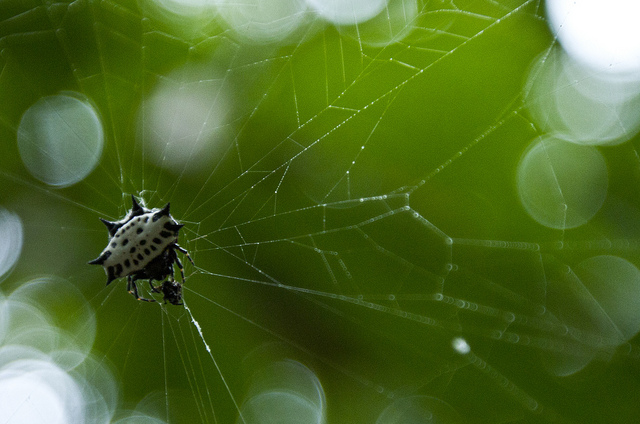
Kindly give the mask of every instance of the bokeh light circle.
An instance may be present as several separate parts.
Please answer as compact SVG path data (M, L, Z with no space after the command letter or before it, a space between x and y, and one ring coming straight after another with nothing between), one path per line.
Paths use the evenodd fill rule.
M595 72L570 57L558 47L539 55L531 68L525 89L527 106L537 127L546 133L552 133L565 140L580 144L595 145L615 145L626 141L637 133L640 128L640 115L636 112L640 107L640 85L637 81L615 78L605 74Z
M640 4L635 0L611 0L607 1L589 0L576 1L572 0L549 0L545 2L550 28L571 57L595 69L616 73L627 73L640 71L640 26L637 21L640 14Z
M23 230L22 223L19 216L0 207L0 279L11 270L17 262L21 252L23 243Z
M637 312L640 308L640 271L636 265L624 258L612 255L600 255L587 258L572 267L551 256L544 258L545 274L548 278L547 293L548 318L550 322L555 321L558 328L564 328L566 337L556 343L552 349L541 353L544 366L551 375L565 377L592 371L598 367L589 366L598 360L607 362L620 346L635 337L640 330L640 316Z
M555 229L564 229L575 228L586 223L598 212L605 200L608 188L608 173L606 161L595 147L578 145L550 137L533 142L521 159L517 171L517 189L522 204L527 213L540 224Z
M23 359L8 363L0 364L0 422L31 423L42 422L43 417L46 417L46 422L53 424L61 424L83 422L82 408L77 407L84 403L82 393L77 383L55 364L45 360Z
M319 16L336 25L353 25L361 23L373 18L383 11L386 5L386 0L307 0L308 4L314 9Z
M339 26L341 34L347 35L365 45L380 47L384 47L394 43L402 42L405 38L409 36L416 27L413 22L418 18L420 9L417 0L389 0L384 13L379 13L374 17L364 22L360 22L356 25Z
M230 0L218 0L218 10L221 16L234 31L244 40L255 43L271 43L283 41L302 25L307 14L307 5L304 0L281 0L265 2L260 0L247 0L240 3Z
M257 372L253 377L249 396L240 409L242 417L236 422L253 423L310 424L324 424L326 417L325 393L318 378L309 368L294 360L284 360L272 363Z
M33 346L55 358L58 364L67 369L72 369L87 358L95 340L97 328L95 313L77 288L66 280L50 276L42 276L23 283L8 296L7 307L9 311L11 342ZM51 295L59 292L58 296Z
M634 264L623 258L611 255L602 255L589 258L581 262L573 270L597 304L601 315L601 319L610 323L616 336L607 337L607 339L619 339L619 343L628 341L640 331L640 275L640 271Z
M21 284L7 296L0 295L0 422L39 422L55 423L110 422L116 408L118 395L117 385L104 357L96 361L91 354L96 331L94 312L80 292L70 282L54 277L43 276Z
M30 107L23 115L19 125L17 137L20 155L24 164L33 176L52 186L64 187L72 185L84 179L98 164L103 149L104 137L101 119L89 101L73 93L42 97Z
M227 146L221 142L226 117L232 105L224 87L224 77L212 75L209 69L187 67L174 72L158 82L149 96L141 105L138 116L139 135L142 139L145 156L159 166L180 173L193 173L210 164L215 153Z

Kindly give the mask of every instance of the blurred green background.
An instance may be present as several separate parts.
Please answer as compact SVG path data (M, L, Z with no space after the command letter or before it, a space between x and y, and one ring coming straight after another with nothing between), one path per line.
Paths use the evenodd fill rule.
M597 147L564 143L534 108L555 89L538 87L561 49L540 1L372 1L332 15L313 9L319 2L200 2L104 0L50 1L4 0L0 3L0 200L4 245L0 371L26 356L52 364L73 378L79 393L58 387L58 394L76 409L58 422L177 422L478 423L588 422L629 423L640 419L640 365L636 333L640 329L639 182L638 137L629 131L621 142ZM97 217L118 220L130 209L132 193L151 209L171 202L171 214L185 225L179 239L197 264L185 263L184 307L135 301L119 280L106 287L102 268L85 265L106 247L108 233ZM23 402L10 403L6 422L27 422L28 408L46 410L34 389L26 388ZM0 392L18 386L0 375Z

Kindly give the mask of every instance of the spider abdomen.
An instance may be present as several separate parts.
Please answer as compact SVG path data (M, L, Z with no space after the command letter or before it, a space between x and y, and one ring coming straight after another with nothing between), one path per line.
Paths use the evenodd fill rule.
M165 269L173 264L173 260L165 255L165 250L177 242L179 230L183 227L170 215L168 203L163 209L155 209L151 210L141 207L132 196L133 206L130 212L122 220L114 222L103 220L109 231L110 236L108 244L99 257L88 263L102 265L107 275L107 284L117 278L132 275L144 271L152 262L157 269L157 263L165 261Z
M112 252L102 264L107 268L113 265L115 278L125 276L144 268L154 259L160 256L170 244L177 241L178 231L170 228L176 224L167 215L153 222L153 214L145 214L134 219L119 230L115 234L110 240L109 246L104 250Z

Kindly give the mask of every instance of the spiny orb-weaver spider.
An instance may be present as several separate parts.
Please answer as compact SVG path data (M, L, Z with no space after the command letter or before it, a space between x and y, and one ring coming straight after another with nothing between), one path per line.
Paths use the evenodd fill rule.
M183 266L176 254L176 250L186 255L190 262L195 265L188 252L177 244L179 231L185 224L179 224L170 214L170 203L161 209L148 209L139 205L132 194L132 207L125 217L118 221L113 222L100 218L107 228L109 233L108 245L97 258L88 263L103 266L107 275L107 285L118 278L127 276L127 289L137 300L151 302L155 299L147 299L139 296L136 284L137 280L148 280L152 292L157 293L162 292L164 301L176 305L182 305L182 285L174 279L174 263L179 267L183 285L185 279ZM158 286L153 285L154 280L164 282Z

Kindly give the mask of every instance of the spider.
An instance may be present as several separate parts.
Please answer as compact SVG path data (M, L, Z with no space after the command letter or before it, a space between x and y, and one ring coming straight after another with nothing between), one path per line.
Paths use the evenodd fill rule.
M127 289L137 300L151 302L156 300L140 297L135 281L147 279L153 293L162 292L164 301L176 305L182 305L182 285L174 279L174 264L178 265L183 285L185 279L183 266L175 251L180 251L195 265L188 252L177 244L179 231L184 225L178 223L170 214L170 203L161 209L148 209L140 206L132 194L132 208L123 219L113 222L100 218L107 228L109 233L108 245L97 258L88 263L103 266L107 275L107 285L117 278L127 277ZM154 280L164 282L158 286L153 285Z

